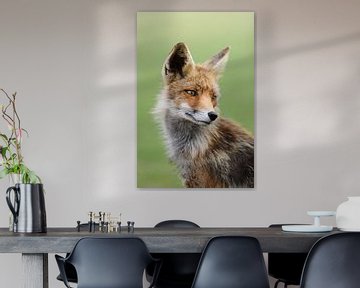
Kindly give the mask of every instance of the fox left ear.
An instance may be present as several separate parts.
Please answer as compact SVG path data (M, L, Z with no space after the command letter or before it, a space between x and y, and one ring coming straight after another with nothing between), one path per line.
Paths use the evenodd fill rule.
M192 57L188 48L184 43L177 43L173 48L166 60L163 66L162 74L164 79L171 82L174 78L178 77L182 78L193 69L194 63Z
M204 65L213 70L218 74L221 74L223 71L225 67L228 60L230 49L230 47L226 47L218 53L204 63Z

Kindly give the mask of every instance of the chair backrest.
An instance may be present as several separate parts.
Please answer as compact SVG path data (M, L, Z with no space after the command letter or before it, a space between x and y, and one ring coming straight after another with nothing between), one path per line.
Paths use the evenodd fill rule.
M75 267L78 279L78 288L88 288L92 287L111 288L143 288L143 274L144 270L153 260L144 242L138 238L82 238L77 243L67 260L70 263Z
M360 232L348 232L329 235L322 238L316 242L310 251L307 260L306 260L300 287L305 288L356 288L360 287Z
M186 220L166 220L156 224L154 227L157 228L200 228L200 226L193 222Z
M156 287L160 288L167 287L178 287L176 288L190 287L193 281L200 258L201 254L199 253L158 253L153 256L162 260L162 266L156 282ZM193 222L186 220L166 220L156 224L154 228L169 228L173 229L180 228L200 228L200 226ZM147 272L150 276L154 273L148 268Z
M300 283L301 276L304 265L307 255L307 253L268 253L268 274L273 277L280 280L288 285L299 285ZM269 228L281 228L282 225L291 225L289 224L270 224Z
M268 288L269 284L265 264L260 245L256 238L244 236L219 236L211 239L204 250L195 277L192 288Z

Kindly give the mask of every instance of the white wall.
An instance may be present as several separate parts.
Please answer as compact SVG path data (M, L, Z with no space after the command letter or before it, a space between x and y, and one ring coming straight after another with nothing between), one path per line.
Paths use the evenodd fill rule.
M47 191L46 197L48 226L73 226L78 219L85 221L88 210L104 210L123 213L125 220L134 220L137 226L151 226L165 218L185 218L196 221L202 226L265 226L277 222L311 222L305 211L315 209L332 210L349 195L359 195L360 155L358 151L360 142L360 59L360 34L359 1L314 0L212 1L169 1L163 0L119 1L49 1L1 0L0 5L0 86L9 91L17 91L19 107L24 127L30 131L30 137L24 142L24 154L29 165L41 175ZM210 191L181 190L165 191L136 189L136 11L256 11L256 189ZM0 258L0 277L4 287L20 287L20 256L2 254ZM0 204L0 226L7 226L8 212L4 197ZM50 287L63 287L54 280L56 273L55 262L51 254L50 259ZM8 183L3 179L0 189L5 193Z

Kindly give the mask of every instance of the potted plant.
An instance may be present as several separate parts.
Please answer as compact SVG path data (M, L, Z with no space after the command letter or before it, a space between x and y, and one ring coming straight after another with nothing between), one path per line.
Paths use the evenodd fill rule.
M10 175L14 183L41 183L41 179L31 170L25 165L21 148L23 136L29 133L22 127L20 118L16 108L16 92L10 96L4 89L0 89L8 102L5 104L0 104L1 115L8 127L8 133L0 132L0 166L3 168L0 172L0 179Z
M11 212L13 216L13 222L10 229L16 232L20 232L25 233L30 232L47 232L44 192L40 177L37 175L25 165L21 148L23 136L28 134L26 130L22 128L20 118L16 108L16 93L9 95L4 89L0 89L6 101L5 104L0 104L1 116L5 122L8 128L7 134L0 130L0 179L9 175L12 179L14 185L8 188L6 192L6 200Z

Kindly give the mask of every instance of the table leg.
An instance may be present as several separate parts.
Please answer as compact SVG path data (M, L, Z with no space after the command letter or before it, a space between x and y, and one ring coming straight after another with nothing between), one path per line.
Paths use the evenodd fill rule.
M48 288L48 254L40 254L22 253L22 262L23 284L23 288Z

